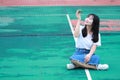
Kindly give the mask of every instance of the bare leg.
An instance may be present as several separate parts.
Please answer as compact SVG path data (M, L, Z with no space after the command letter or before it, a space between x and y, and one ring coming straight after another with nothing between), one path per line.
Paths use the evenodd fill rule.
M80 67L88 69L97 69L96 66L87 64L82 63L76 60L71 60L72 63L75 64L76 68Z

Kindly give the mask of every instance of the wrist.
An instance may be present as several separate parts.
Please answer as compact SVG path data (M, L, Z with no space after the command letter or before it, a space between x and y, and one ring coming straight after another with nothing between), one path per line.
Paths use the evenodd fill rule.
M78 18L78 21L81 21L81 18Z
M90 56L94 55L92 54L94 53L89 53Z

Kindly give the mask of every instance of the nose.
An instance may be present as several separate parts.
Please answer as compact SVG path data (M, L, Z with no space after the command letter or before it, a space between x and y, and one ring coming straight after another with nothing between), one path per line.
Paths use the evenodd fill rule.
M88 18L87 17L85 21L88 22L89 22Z

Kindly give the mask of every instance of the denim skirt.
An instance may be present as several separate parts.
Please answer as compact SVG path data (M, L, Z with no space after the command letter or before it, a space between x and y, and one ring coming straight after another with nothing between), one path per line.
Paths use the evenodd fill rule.
M87 54L91 51L89 50L78 48L77 47L74 53L70 58L70 60L76 60L82 63L85 63L84 60L85 62L85 58L86 54ZM94 65L98 65L100 61L100 59L98 55L94 54L92 55L90 61L86 64Z

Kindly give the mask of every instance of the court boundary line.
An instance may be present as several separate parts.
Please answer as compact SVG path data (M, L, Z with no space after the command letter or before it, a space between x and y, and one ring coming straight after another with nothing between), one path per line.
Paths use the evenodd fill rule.
M69 14L66 14L67 19L72 33L72 35L74 31L73 30L72 24L70 19ZM88 69L85 69L85 72L88 80L92 80L92 78ZM75 42L76 42L76 38L73 36Z

